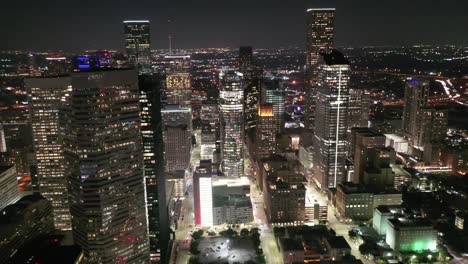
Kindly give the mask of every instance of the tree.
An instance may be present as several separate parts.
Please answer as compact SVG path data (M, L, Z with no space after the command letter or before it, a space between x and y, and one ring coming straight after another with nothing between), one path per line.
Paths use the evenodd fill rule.
M192 238L196 240L198 240L203 236L204 232L203 230L199 230L192 233Z
M357 236L356 232L352 229L353 230L349 230L348 234L351 239L355 239Z
M243 237L245 237L249 235L249 230L245 228L243 228L242 230L241 228L240 235Z
M190 253L193 255L197 255L201 253L199 249L198 250L199 242L196 240L192 240L190 246Z
M220 235L224 237L232 237L237 236L237 232L232 229L233 228L227 228L229 229L220 232Z

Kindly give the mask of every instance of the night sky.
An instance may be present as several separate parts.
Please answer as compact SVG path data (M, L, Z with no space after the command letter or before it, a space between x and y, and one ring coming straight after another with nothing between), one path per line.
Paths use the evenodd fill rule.
M295 0L74 0L2 0L0 4L0 50L9 50L13 49L42 51L49 50L80 51L86 49L123 49L123 28L122 21L126 19L151 19L153 48L166 48L168 44L167 36L169 31L173 32L174 48L222 47L229 46L251 45L255 47L272 48L293 45L305 45L305 9L312 7L337 7L336 30L336 41L338 45L356 46L369 45L434 44L445 44L468 45L468 1L463 0Z

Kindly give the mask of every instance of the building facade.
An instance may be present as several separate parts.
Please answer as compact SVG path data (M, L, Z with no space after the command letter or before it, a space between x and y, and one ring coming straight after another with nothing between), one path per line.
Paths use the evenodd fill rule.
M60 230L71 230L71 218L69 209L68 198L67 181L64 174L65 172L63 152L63 147L60 136L60 112L63 105L66 94L70 92L71 86L71 81L70 77L43 77L26 79L26 84L29 94L30 119L33 135L33 144L37 169L37 176L38 188L41 195L51 202L53 209L55 227Z
M171 104L180 105L188 108L191 104L192 91L191 82L191 76L190 72L191 64L191 60L190 56L186 55L168 55L163 58L166 62L166 94L167 104Z
M243 76L241 73L234 71L223 71L219 74L220 86L220 100L219 104L220 108L220 122L221 144L221 154L222 158L221 169L223 174L227 176L240 177L244 172L244 161L243 157L244 145L244 120L243 116L244 112L243 105Z
M313 125L315 114L315 105L316 101L315 98L317 90L314 82L317 81L318 75L318 70L319 62L321 57L320 53L323 51L332 50L334 43L334 32L335 8L313 8L307 10L306 47L307 52L306 55L306 87L307 91L305 94L305 111L304 124L307 129L314 129Z
M19 189L16 170L15 166L0 166L0 210L9 205L14 203L20 199L21 197Z
M150 43L151 45L150 30L150 22L147 20L128 20L123 22L124 24L125 46L128 57L129 63L131 65L137 69L139 74L150 74L152 71L151 54Z
M164 143L165 165L165 171L170 172L187 169L190 164L192 145L192 116L191 109L186 107L182 107L178 105L166 105L161 112L163 124L163 137Z
M108 70L76 72L72 74L72 83L73 89L67 99L67 106L64 110L64 124L63 128L65 161L69 188L70 208L72 219L74 242L82 248L84 255L84 261L91 263L113 263L117 262L138 263L147 263L150 259L149 242L145 200L143 147L141 137L138 79L135 70Z
M322 59L318 71L318 78L315 84L317 88L316 103L315 109L316 113L313 143L314 149L314 172L316 181L321 189L335 188L340 183L346 180L345 175L345 169L347 138L347 121L348 113L350 66L348 61L340 51L333 50L331 53L322 53Z
M276 141L277 127L275 121L273 110L273 105L269 104L261 104L258 109L258 115L256 133L256 143L255 141L256 149L256 158L266 158L270 155L275 153L276 145Z
M143 148L144 173L148 222L148 228L150 245L151 261L158 261L165 258L169 239L168 214L166 206L166 193L164 169L163 137L162 132L161 103L161 78L156 76L140 75L139 80L141 131Z

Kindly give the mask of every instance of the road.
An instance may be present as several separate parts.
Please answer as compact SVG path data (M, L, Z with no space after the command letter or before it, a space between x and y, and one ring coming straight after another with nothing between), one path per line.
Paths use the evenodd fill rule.
M251 179L251 197L253 208L254 217L254 221L255 225L259 227L260 231L261 248L262 248L266 259L266 263L277 264L282 264L283 262L282 255L277 245L275 237L272 229L270 225L268 224L266 215L265 213L263 200L259 191L257 187Z
M181 216L178 222L178 226L175 232L175 239L170 263L184 264L188 263L190 256L189 248L191 237L191 232L194 225L194 215L193 192L193 171L200 161L200 149L201 135L199 130L193 132L196 139L196 145L192 147L191 167L186 171L185 178L185 187L188 194L182 202L181 211Z
M336 209L329 203L325 194L318 191L314 185L310 184L306 186L307 190L306 194L310 200L311 199L317 200L320 204L328 204L328 221L327 225L335 231L337 236L343 236L351 247L351 254L362 261L365 264L372 264L376 262L367 259L359 253L359 249L358 249L360 245L349 238L348 231L357 226L352 224L341 221L337 218L335 213Z

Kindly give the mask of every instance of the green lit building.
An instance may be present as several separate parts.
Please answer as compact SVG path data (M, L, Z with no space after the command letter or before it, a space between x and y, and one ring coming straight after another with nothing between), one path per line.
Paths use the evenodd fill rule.
M386 234L386 242L393 250L401 252L420 252L428 250L435 251L437 247L437 232L429 221L425 219L394 218L387 220L388 224Z

